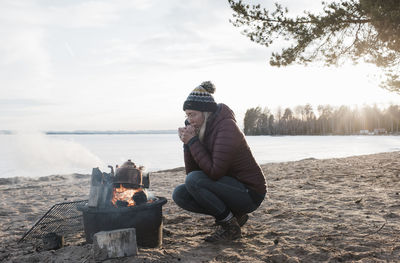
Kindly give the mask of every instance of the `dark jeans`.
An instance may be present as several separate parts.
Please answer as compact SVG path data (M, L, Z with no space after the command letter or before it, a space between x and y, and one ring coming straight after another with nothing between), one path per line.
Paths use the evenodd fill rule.
M252 212L258 208L264 196L260 195L260 201L257 202L253 201L248 189L240 182L233 177L225 176L216 181L211 179L202 171L192 171L187 176L184 184L177 186L174 191L172 197L176 204L182 208L188 211L205 214L213 216L218 220L222 220L231 212L234 214L243 214Z

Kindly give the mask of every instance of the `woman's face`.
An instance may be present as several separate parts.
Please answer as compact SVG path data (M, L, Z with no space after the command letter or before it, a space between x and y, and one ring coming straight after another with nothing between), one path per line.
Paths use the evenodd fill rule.
M185 110L186 115L189 122L194 128L199 129L202 125L204 121L204 116L202 112L200 111L192 110L186 109L188 110Z

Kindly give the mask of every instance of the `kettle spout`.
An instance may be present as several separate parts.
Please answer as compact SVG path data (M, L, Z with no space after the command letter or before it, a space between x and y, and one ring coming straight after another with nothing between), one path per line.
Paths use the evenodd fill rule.
M111 170L111 176L115 177L114 176L114 170L113 166L109 165L108 166Z

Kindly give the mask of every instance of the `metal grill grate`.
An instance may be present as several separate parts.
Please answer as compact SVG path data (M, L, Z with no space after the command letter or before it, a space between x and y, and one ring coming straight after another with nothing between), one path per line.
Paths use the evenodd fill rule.
M56 204L47 211L43 217L39 219L31 229L25 233L23 237L17 243L24 241L43 238L46 235L50 233L56 233L65 236L70 234L74 234L83 231L83 222L82 213L76 209L78 207L87 204L88 200L83 200L79 201L67 202Z

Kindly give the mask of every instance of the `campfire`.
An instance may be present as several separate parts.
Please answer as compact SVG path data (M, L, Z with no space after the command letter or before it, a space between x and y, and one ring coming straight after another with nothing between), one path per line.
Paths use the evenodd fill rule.
M130 207L136 205L142 204L153 200L148 200L148 196L147 192L145 188L149 188L149 177L143 175L144 166L140 166L138 169L136 166L130 159L119 168L117 166L116 174L113 180L113 190L111 202L114 207Z
M148 247L156 247L161 245L162 241L162 205L166 204L166 199L162 197L153 197L147 190L150 185L149 173L144 174L144 166L137 167L130 159L120 167L116 166L115 174L112 166L108 166L111 168L111 173L107 173L101 172L98 168L94 168L92 172L91 184L88 204L78 209L83 212L84 227L87 242L92 243L94 234L100 231L106 231L127 228L136 228L136 238L139 246Z
M139 189L132 188L128 188L124 187L124 184L119 184L118 186L114 186L113 192L113 196L111 201L114 207L129 207L142 204L148 202L152 202L153 200L152 199L148 200L148 195L146 189L138 188Z

